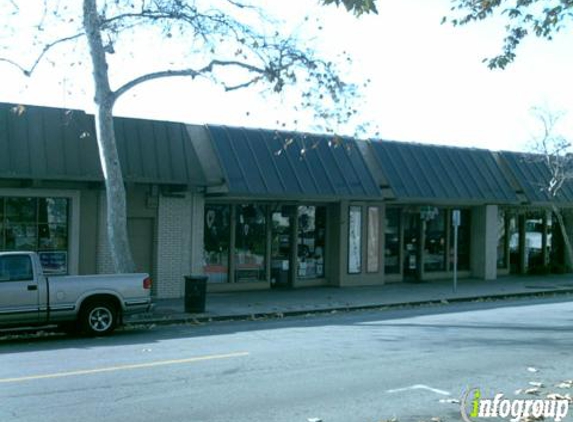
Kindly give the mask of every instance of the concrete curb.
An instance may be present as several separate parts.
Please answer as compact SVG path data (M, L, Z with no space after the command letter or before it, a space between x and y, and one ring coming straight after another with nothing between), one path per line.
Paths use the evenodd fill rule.
M573 294L573 289L559 289L559 290L507 293L453 298L433 299L392 303L386 303L362 305L338 306L301 310L285 311L259 312L229 315L206 315L192 316L192 314L159 317L143 318L141 320L136 318L126 318L125 325L130 326L142 324L167 325L178 324L202 324L211 322L257 320L272 318L279 318L319 314L326 314L336 312L346 312L366 310L389 310L402 308L450 304L494 300L501 301L529 297L547 297L564 296Z

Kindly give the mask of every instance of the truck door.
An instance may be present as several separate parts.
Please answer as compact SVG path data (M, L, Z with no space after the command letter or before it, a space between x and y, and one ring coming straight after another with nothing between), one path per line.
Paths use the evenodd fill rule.
M30 256L25 254L8 254L0 257L0 324L18 323L19 325L27 323L37 323L39 319L39 287L34 277L32 262Z

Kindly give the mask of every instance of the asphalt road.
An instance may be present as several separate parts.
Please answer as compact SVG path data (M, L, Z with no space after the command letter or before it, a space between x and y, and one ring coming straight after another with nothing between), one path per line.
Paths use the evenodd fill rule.
M552 389L557 382L573 378L572 345L573 303L554 300L522 301L517 302L477 303L390 311L354 312L275 320L215 323L199 326L136 327L118 332L110 338L81 339L57 335L35 338L26 337L0 341L0 422L54 422L77 421L166 422L175 421L198 422L309 422L380 422L396 417L400 421L460 420L460 405L455 403L468 388L480 387L485 394L499 392L511 397L517 389L531 387L528 382L542 382ZM566 420L573 420L573 410Z

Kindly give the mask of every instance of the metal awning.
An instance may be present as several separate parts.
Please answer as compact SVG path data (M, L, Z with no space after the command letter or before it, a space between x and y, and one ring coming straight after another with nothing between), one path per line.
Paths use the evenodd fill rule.
M95 135L94 118L82 111L36 106L19 106L12 104L0 104L0 162L0 177L21 179L75 181L103 181ZM184 124L129 118L114 118L118 152L126 182L180 185L202 185L206 182L198 159L190 143L188 134Z
M382 175L381 185L385 185L391 190L396 201L453 204L481 204L485 203L500 204L518 203L518 197L498 165L492 152L486 150L390 141L375 141L370 143L370 150L376 159L371 161L378 167L375 171Z
M547 192L547 188L551 177L549 168L545 160L545 157L541 155L522 153L504 151L498 153L503 165L525 196L528 202L534 205L545 205L554 200L562 205L566 203L573 203L573 181L567 179L553 200Z
M382 199L381 194L358 149L354 140L337 138L332 135L316 135L258 129L238 128L209 125L207 129L214 145L227 185L229 194L240 195L289 198L321 198Z

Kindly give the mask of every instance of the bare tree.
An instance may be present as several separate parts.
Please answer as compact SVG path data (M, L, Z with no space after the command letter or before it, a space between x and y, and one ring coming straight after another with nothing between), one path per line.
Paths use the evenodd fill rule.
M548 196L551 210L557 219L564 242L570 265L573 264L573 248L566 227L562 209L559 205L559 199L563 186L573 179L573 143L558 132L557 126L563 114L540 108L534 108L533 112L537 118L541 126L540 132L532 138L531 149L535 154L534 160L544 163L548 172L546 180L539 181L538 185Z
M115 268L117 272L131 272L134 268L127 232L126 201L123 177L116 145L113 117L114 106L119 98L143 83L161 78L185 77L192 81L204 77L230 91L257 86L266 88L264 92L281 93L291 87L299 96L300 109L313 110L316 118L327 122L330 131L357 115L357 109L353 102L358 96L357 86L343 81L334 62L318 58L313 50L295 37L282 35L277 29L277 24L248 0L106 0L63 0L56 2L37 0L41 6L31 45L26 47L17 42L17 51L5 49L6 55L0 61L16 67L27 77L34 75L45 61L50 61L59 72L66 73L72 68L87 69L82 51L88 53L94 91L96 134L107 196L108 239ZM120 83L112 80L118 68L129 66L129 61L137 56L136 48L146 44L148 37L159 37L168 49L180 52L185 45L185 54L175 53L165 68L141 73L134 67L131 79ZM25 11L20 2L11 0L13 22L35 6L27 3ZM20 62L23 49L35 49L36 53L27 63ZM65 59L73 61L66 66Z

